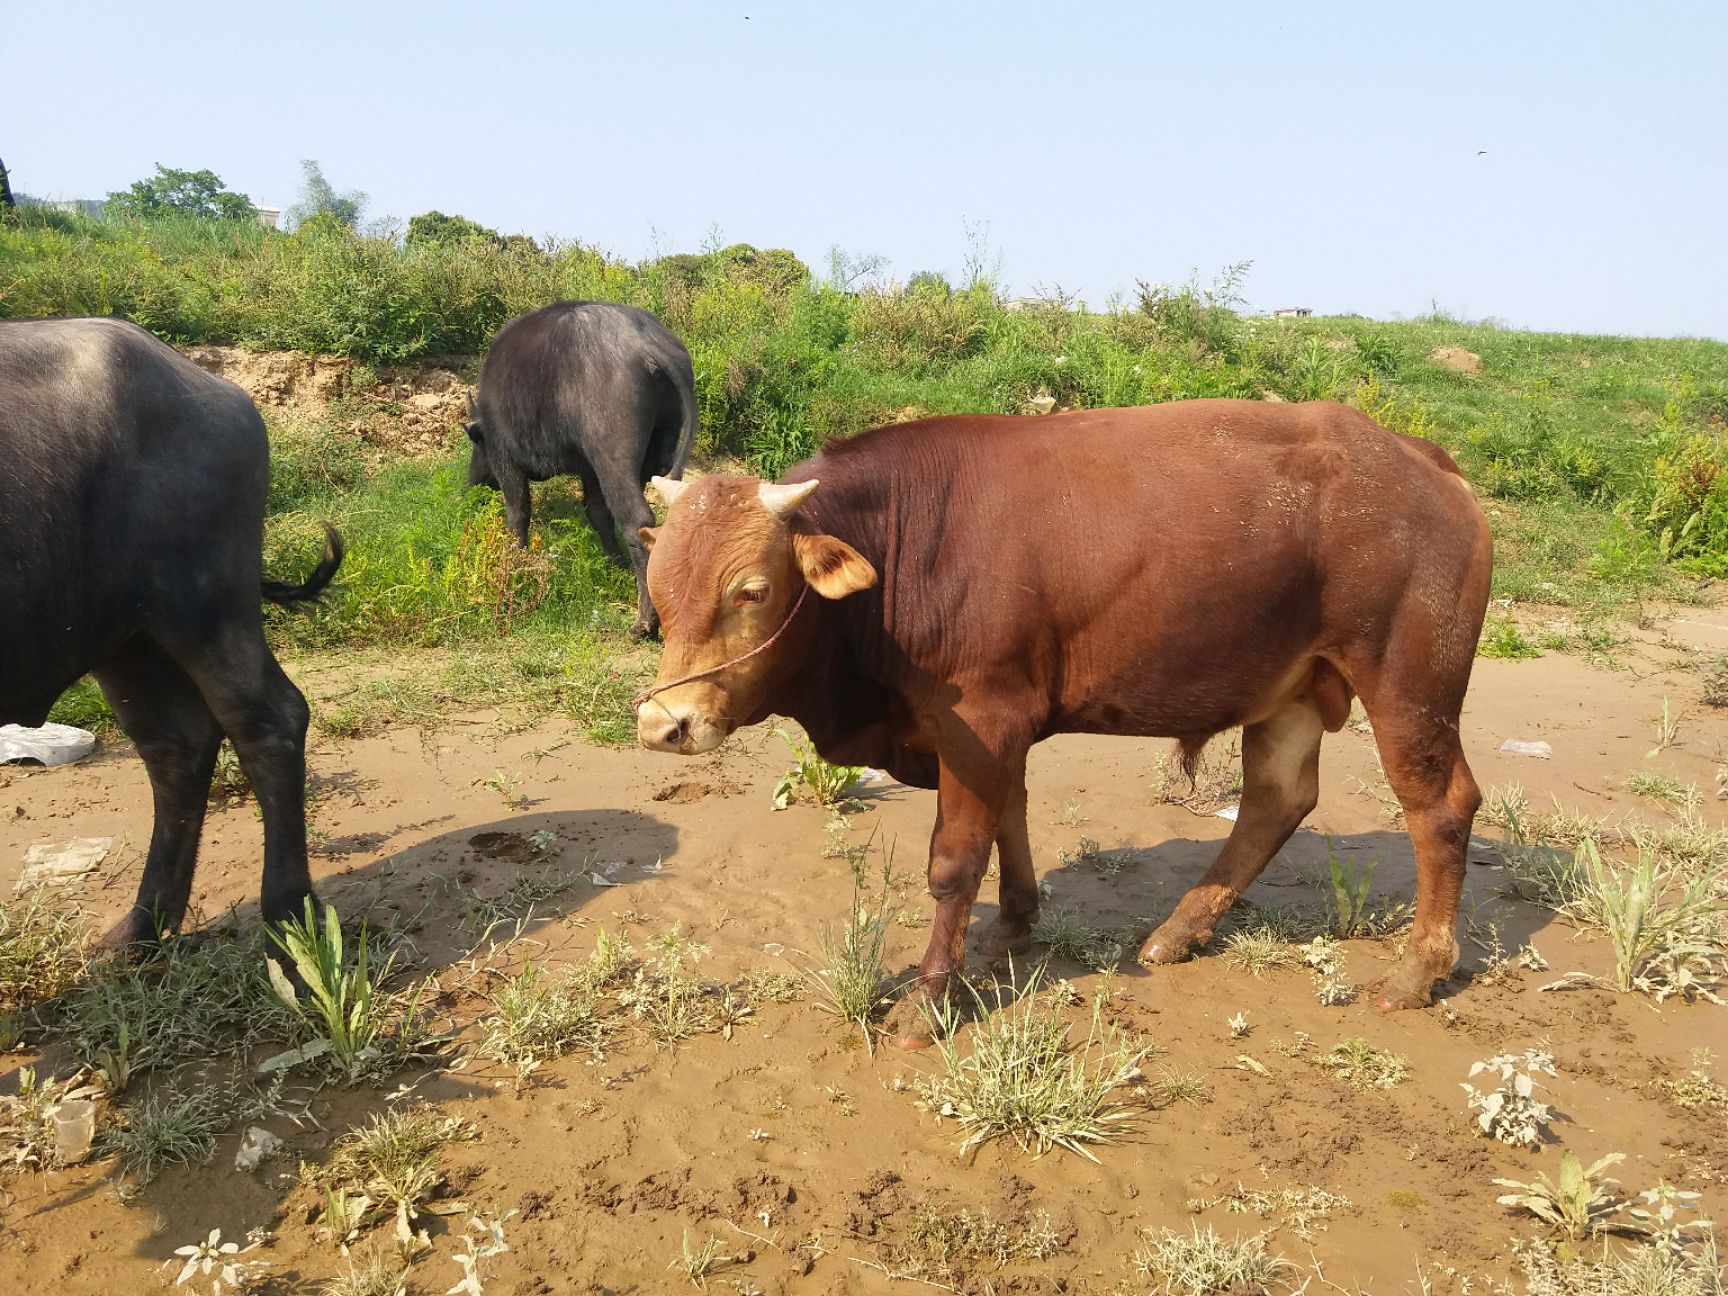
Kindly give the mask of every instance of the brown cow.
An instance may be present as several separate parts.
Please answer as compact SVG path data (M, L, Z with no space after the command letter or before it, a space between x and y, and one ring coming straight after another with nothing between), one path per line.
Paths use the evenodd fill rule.
M645 747L691 755L715 749L735 728L781 713L799 720L825 759L881 767L905 783L939 789L927 880L938 911L919 975L926 992L941 994L963 962L967 923L994 842L1000 853L1000 912L982 945L988 954L1027 949L1039 902L1026 825L1025 760L1031 744L1061 732L1177 737L1190 761L1213 734L1242 725L1244 786L1238 819L1218 859L1139 951L1143 963L1179 961L1208 940L1215 924L1317 804L1320 736L1344 725L1353 693L1365 703L1389 781L1405 811L1418 865L1418 905L1405 956L1378 986L1382 1008L1424 1005L1457 960L1455 929L1469 830L1481 798L1461 750L1458 724L1491 583L1491 535L1467 483L1438 446L1390 432L1345 405L1207 400L1029 418L956 416L901 423L833 444L775 485L732 475L656 484L670 507L665 526L641 534L652 549L647 580L666 635L659 681L638 703L638 736ZM893 1014L902 1044L928 1040L915 994Z

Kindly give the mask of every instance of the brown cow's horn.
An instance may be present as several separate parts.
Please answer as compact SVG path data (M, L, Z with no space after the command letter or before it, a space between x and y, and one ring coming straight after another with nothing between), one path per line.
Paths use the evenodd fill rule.
M765 482L759 484L759 500L770 513L779 518L789 518L807 498L816 490L819 484L816 479L803 482L783 485Z
M656 475L651 477L650 483L656 490L667 507L671 507L688 486L686 482Z

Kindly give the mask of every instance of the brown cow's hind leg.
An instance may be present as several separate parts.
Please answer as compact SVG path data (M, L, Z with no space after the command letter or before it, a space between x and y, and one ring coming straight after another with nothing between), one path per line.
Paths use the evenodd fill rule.
M1318 802L1318 754L1324 727L1319 709L1307 696L1296 699L1265 720L1243 728L1243 794L1236 823L1219 856L1203 877L1184 895L1169 918L1145 941L1138 958L1143 964L1181 962L1210 939L1216 923L1260 873Z
M1394 706L1391 718L1378 713L1365 697L1389 784L1403 807L1414 849L1417 873L1417 908L1406 952L1390 973L1370 987L1384 1011L1430 1005L1434 983L1449 976L1457 961L1456 923L1466 867L1466 854L1471 825L1482 798L1461 750L1455 719L1449 723L1410 703Z
M1039 898L1027 827L1027 798L1023 779L1014 790L999 822L996 841L1000 872L998 915L979 939L979 953L990 959L1029 952L1032 944L1031 929L1038 916Z

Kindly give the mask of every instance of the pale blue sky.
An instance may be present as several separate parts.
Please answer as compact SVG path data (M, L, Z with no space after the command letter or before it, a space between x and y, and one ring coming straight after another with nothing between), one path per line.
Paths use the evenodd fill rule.
M287 206L296 196L299 158L317 158L336 187L367 190L373 216L456 211L503 230L577 238L626 256L697 248L715 227L725 240L788 247L820 267L830 245L888 257L894 277L961 267L967 221L986 221L1013 291L1056 283L1100 306L1112 291L1251 258L1250 303L1395 317L1442 309L1541 329L1728 336L1728 3L1694 3L1158 4L823 4L768 0L657 4L505 3L27 3L11 0L5 15L0 150L22 191L53 197L98 196L165 165L213 169L259 203Z

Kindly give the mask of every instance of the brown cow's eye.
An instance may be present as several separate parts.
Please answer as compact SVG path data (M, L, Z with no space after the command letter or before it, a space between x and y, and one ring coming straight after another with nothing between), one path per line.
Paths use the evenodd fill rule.
M736 605L759 604L765 601L768 592L765 586L747 586L740 589L735 597Z

